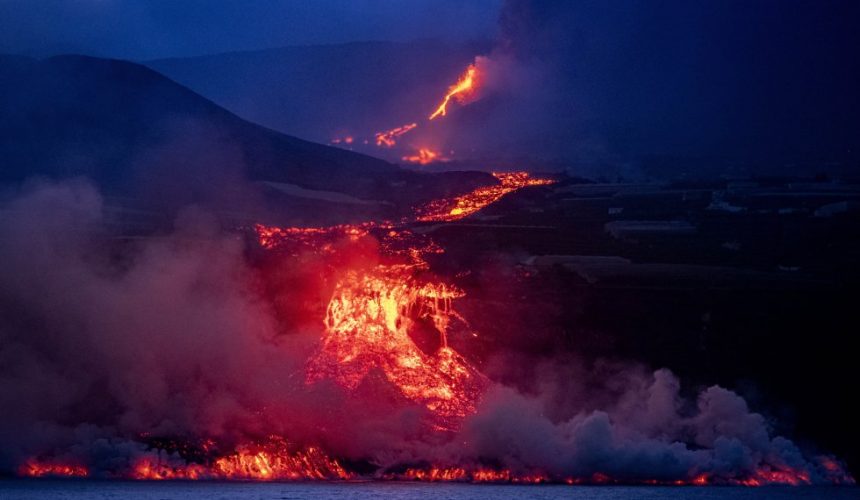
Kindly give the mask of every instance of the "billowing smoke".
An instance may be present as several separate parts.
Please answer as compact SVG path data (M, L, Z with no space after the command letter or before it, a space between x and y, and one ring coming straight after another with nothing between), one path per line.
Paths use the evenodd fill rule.
M750 411L743 399L731 391L716 386L703 390L693 402L680 397L680 381L666 369L648 373L627 367L612 380L625 389L597 408L553 415L550 394L544 393L530 397L501 387L489 397L486 406L470 422L467 430L474 455L498 457L511 468L545 470L557 477L593 477L596 473L632 481L669 480L703 474L717 478L753 476L763 467L773 467L780 470L811 470L820 477L825 477L806 461L796 446L784 438L772 436L764 417ZM575 386L581 382L571 380L566 382ZM561 381L549 381L557 387Z
M611 478L622 481L690 481L699 476L709 481L810 482L845 479L840 465L828 457L810 458L789 440L774 435L765 417L750 410L742 397L715 386L683 398L680 381L666 370L651 371L633 364L615 364L595 375L581 362L558 358L525 368L506 358L485 367L491 382L475 413L450 432L427 429L428 409L392 395L392 389L371 373L354 392L327 380L309 384L303 371L321 336L324 305L333 291L320 256L312 253L260 259L243 239L222 230L206 212L192 207L179 212L173 231L140 239L124 238L96 190L83 180L59 183L37 183L10 195L0 210L0 398L0 470L11 474L32 457L83 464L95 475L125 476L142 456L180 467L192 460L188 455L160 449L152 440L160 437L195 443L212 439L227 453L243 443L278 436L298 445L322 447L330 456L365 464L362 473L381 474L410 467L486 467L551 478ZM531 374L514 387L495 373L503 366ZM374 261L373 245L352 254L351 266Z
M499 34L494 48L489 53L474 58L480 75L480 101L452 116L449 128L440 132L455 151L472 152L486 161L532 165L537 168L564 169L574 160L582 167L587 162L616 160L615 153L610 150L603 134L594 127L593 102L585 96L580 80L588 81L585 73L598 71L589 60L578 59L577 54L582 51L576 45L589 35L578 32L581 27L580 8L569 4L528 0L509 0L504 3L499 17Z
M372 413L345 402L334 388L319 386L307 392L301 378L295 378L316 338L286 324L291 336L282 336L270 303L263 301L256 272L247 263L241 238L221 232L213 218L191 207L178 215L174 232L141 240L118 238L98 192L84 181L33 186L6 204L0 214L0 278L4 284L0 293L0 402L5 408L0 419L1 465L7 472L29 455L80 453L97 467L108 459L107 468L124 466L114 462L142 449L130 443L146 435L220 438L230 441L281 433L300 439L326 421L349 434L351 419L340 419L345 411L361 411L372 420Z
M178 218L175 234L143 243L116 241L116 249L105 248L107 224L100 195L88 184L79 182L33 187L4 207L0 224L2 293L2 383L4 467L23 456L55 447L74 447L92 440L134 435L146 429L170 434L199 431L220 433L251 415L249 403L260 395L241 381L272 369L273 348L263 341L274 329L264 306L253 298L240 243L218 234L207 225L212 222L190 210ZM284 356L277 364L289 364L292 358Z
M723 172L731 165L743 162L753 172L763 172L788 162L803 164L833 162L856 166L857 100L852 89L858 85L856 64L847 48L859 44L854 25L860 17L856 2L833 0L814 6L802 1L762 2L751 9L745 2L730 1L712 5L672 0L655 5L636 1L605 2L591 1L505 0L500 17L500 34L495 48L487 57L494 67L484 99L456 116L456 135L449 138L457 151L478 150L503 157L543 159L543 164L573 167L579 173L594 176L645 169L647 174L662 161L678 172L694 165L701 175Z

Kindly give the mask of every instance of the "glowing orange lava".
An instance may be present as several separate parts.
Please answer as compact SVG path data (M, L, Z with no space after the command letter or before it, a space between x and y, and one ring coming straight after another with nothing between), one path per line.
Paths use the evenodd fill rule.
M403 156L401 160L409 162L424 165L437 161L442 161L447 160L447 158L441 157L439 153L428 148L420 148L416 154Z
M271 436L263 443L237 447L234 452L195 462L187 462L173 455L157 453L139 458L133 462L130 472L118 476L138 480L225 480L270 481L347 480L359 477L318 447L310 446L294 450L283 438ZM652 479L624 480L599 472L583 477L558 478L539 472L525 472L515 473L508 469L479 466L433 465L423 468L409 468L401 473L385 473L374 476L379 479L433 482L509 483L536 484L551 482L579 485L585 484L610 485L637 484L661 486L694 486L727 485L753 487L777 485L800 486L813 484L809 471L804 469L761 467L749 475L740 477L714 475L710 473L699 473L683 479L665 480ZM89 477L89 471L86 466L64 461L30 459L18 468L18 474L24 477ZM826 470L837 475L827 478L832 484L854 485L855 481L836 461L822 463ZM433 394L429 399L440 399L439 394Z
M384 479L395 479L434 482L514 483L535 484L550 482L559 482L571 485L614 485L637 484L660 486L693 486L726 485L753 487L772 485L797 486L812 484L808 471L788 469L776 470L767 468L758 470L747 478L715 477L708 474L699 474L686 479L664 480L651 479L637 480L623 480L598 472L585 477L554 478L539 472L518 474L506 469L450 467L432 466L427 468L410 468L401 474L386 475ZM854 484L849 476L844 483L834 482L834 484Z
M509 483L536 484L549 482L550 478L542 473L516 474L507 469L493 469L480 467L476 468L450 467L432 467L428 468L409 468L402 474L393 475L387 478L394 479L433 482L461 482L484 483Z
M316 446L292 452L282 439L273 438L264 445L242 447L234 453L219 457L209 464L186 463L176 464L168 460L147 457L138 460L133 467L131 478L141 480L173 480L180 479L191 480L204 479L272 481L349 479L353 477L338 461L331 458Z
M300 244L319 252L324 252L330 249L333 242L340 239L347 238L354 241L368 234L370 228L375 227L375 223L366 223L358 225L340 225L320 228L312 227L307 228L291 227L284 228L259 224L254 227L260 244L263 248L271 249L285 241L289 241Z
M457 288L443 283L421 282L416 277L417 266L410 264L397 265L380 265L368 271L348 271L337 285L326 312L325 333L320 350L308 365L308 381L331 379L350 389L358 387L371 370L381 370L386 380L406 398L427 408L436 418L434 425L440 428L454 428L458 420L474 412L476 404L487 384L486 379L447 343L447 334L451 318L459 318L452 307L452 301L464 294ZM432 353L423 352L408 334L417 321L432 324L438 336L438 348Z
M448 335L456 326L469 327L452 305L465 294L464 290L429 275L429 258L444 251L428 237L390 223L369 223L312 228L278 227L256 224L253 229L261 247L276 252L311 252L325 257L335 284L326 308L321 339L315 354L306 362L304 377L308 384L328 379L351 391L362 385L370 374L381 374L383 379L407 401L426 409L431 429L444 432L457 430L464 418L473 415L490 381L448 343ZM132 463L131 470L115 471L119 477L143 480L239 480L254 481L343 480L360 477L317 446L294 447L282 437L270 436L261 442L226 448L230 451L218 454L214 440L206 439L198 445L158 446ZM488 483L644 484L655 485L700 486L716 484L747 486L812 484L813 470L764 465L750 474L721 476L692 469L685 477L665 479L623 479L599 472L578 477L552 476L539 470L514 471L497 465L454 460L392 472L378 472L372 477L399 480ZM456 198L435 201L417 210L414 218L403 222L457 220L481 209L509 193L525 187L552 184L552 180L531 178L527 172L493 173L500 182ZM18 468L20 476L39 477L52 476L87 477L88 468L68 461L31 459ZM336 252L372 236L379 242L379 260L361 266L337 264ZM832 484L854 484L854 480L832 457L818 457L818 465ZM420 347L412 337L416 329L436 335L436 342Z
M85 477L89 474L88 470L85 466L70 463L54 462L44 462L33 459L30 459L19 468L19 475L29 477Z
M514 483L537 484L550 481L547 475L541 474L527 474L517 475L506 469L499 470L483 468L469 469L458 467L443 468L437 467L433 467L426 469L420 469L412 468L408 469L401 475L393 476L399 479L432 482L462 482L485 483Z
M795 486L811 484L810 476L808 472L804 470L763 468L757 470L753 475L747 478L736 480L731 480L730 483L745 486L752 487L770 485L788 485Z
M255 229L261 247L289 250L301 245L315 252L332 251L337 240L344 242L355 241L373 231L386 262L365 268L337 271L338 279L326 310L324 334L318 352L307 364L307 381L311 383L322 380L331 380L348 389L356 389L371 371L378 371L406 399L426 408L432 417L431 425L439 429L453 429L462 418L472 413L487 383L487 379L461 355L448 345L448 331L452 320L464 321L453 309L452 302L463 295L462 290L446 283L420 277L428 268L424 256L441 253L442 249L428 238L404 229L367 224L362 226L335 226L327 228L280 228L257 225ZM435 332L437 339L432 350L422 350L409 334L416 327Z
M453 97L458 102L463 103L473 96L477 85L476 81L477 77L477 67L473 64L471 64L457 82L449 88L447 93L436 109L428 118L432 120L440 116L446 116L447 112L447 106Z
M487 379L448 344L447 336L451 320L465 322L453 309L452 302L463 295L462 289L440 282L424 280L418 276L427 268L424 255L442 251L433 243L420 240L413 232L392 228L376 235L382 249L392 257L399 257L402 263L379 264L367 269L347 269L340 276L326 310L324 335L318 353L307 363L307 381L332 380L349 389L356 389L372 370L379 370L388 382L407 399L425 407L436 417L436 428L454 428L462 418L474 412L476 404L487 385ZM548 184L553 181L531 178L524 172L494 174L500 181L499 185L483 187L459 198L434 202L417 212L417 220L456 220L478 210L517 189L528 186ZM257 225L255 229L261 245L266 248L299 242L319 251L330 247L333 238L356 239L367 235L375 226L369 224L362 226L337 226L326 228L279 228ZM420 349L409 333L417 325L431 325L438 336L437 348L431 352Z
M531 178L527 172L512 172L510 173L492 173L501 183L496 185L481 187L467 194L451 199L434 200L417 211L419 221L451 221L458 220L470 215L495 202L505 195L522 188L530 186L536 186L552 184L554 180Z
M410 123L390 130L376 133L375 138L377 146L390 148L396 145L396 139L414 129L418 126L417 123Z
M330 141L331 144L339 144L343 143L348 145L353 143L355 139L351 136L346 136L344 137L339 137L335 138Z

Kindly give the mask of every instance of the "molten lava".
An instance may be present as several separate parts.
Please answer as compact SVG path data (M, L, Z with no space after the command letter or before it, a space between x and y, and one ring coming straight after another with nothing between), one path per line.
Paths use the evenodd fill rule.
M420 164L423 165L429 164L438 161L444 161L448 158L441 157L439 153L428 148L420 148L416 154L404 156L403 155L402 160L407 162Z
M176 464L167 459L145 457L135 462L132 472L132 478L142 480L171 480L178 479L193 480L202 479L266 481L350 479L354 475L347 472L339 462L329 457L317 447L308 447L302 450L291 451L283 440L273 437L270 442L263 445L241 447L234 453L218 457L206 464L190 463Z
M414 129L418 126L417 123L410 123L387 131L379 132L375 134L376 145L382 147L390 148L396 145L396 139Z
M433 113L429 115L428 120L433 120L440 116L446 116L449 103L453 100L459 103L464 104L474 99L479 80L479 72L476 64L471 64L454 85L450 86L446 94ZM417 128L418 122L413 122L388 130L378 132L374 134L375 143L377 147L391 148L396 146L400 137ZM426 164L436 161L444 160L439 153L428 148L421 148L415 154L403 156L403 160L411 163ZM332 139L330 144L352 144L354 139L351 135ZM363 142L367 145L367 139Z
M798 486L811 484L810 476L808 472L803 470L787 469L775 469L768 468L756 470L754 474L749 477L737 480L731 480L730 483L738 485L747 486L784 485Z
M463 103L472 98L477 87L477 67L473 64L471 64L457 82L449 88L447 93L434 112L429 116L429 120L433 120L440 116L446 116L447 112L447 107L452 98L458 102Z
M485 377L447 343L451 321L465 322L454 310L451 302L464 295L461 289L445 283L420 277L428 268L425 256L441 253L442 249L428 238L404 229L366 224L361 226L335 226L327 228L280 228L257 225L255 229L261 247L289 252L298 246L318 252L333 251L335 240L353 243L373 231L386 262L362 269L349 268L341 271L326 310L324 334L318 352L308 363L306 376L309 383L330 379L350 390L356 389L372 371L381 372L385 380L405 399L426 408L431 416L431 425L438 429L454 429L461 419L473 413L487 382ZM425 353L409 334L416 327L431 328L437 337L436 349Z
M430 482L461 482L484 483L510 483L537 484L550 481L549 477L543 473L527 474L514 474L509 470L505 469L475 468L450 467L446 468L433 467L426 469L409 468L402 474L391 477L397 479Z
M463 291L446 283L421 279L420 274L428 268L424 256L443 251L431 241L424 240L410 231L391 228L376 235L383 253L401 262L379 264L368 269L347 269L340 276L326 310L325 330L319 350L307 365L307 381L332 380L349 389L356 389L372 371L380 371L386 380L406 399L424 407L434 416L434 427L453 430L461 419L475 412L476 404L488 383L485 377L448 344L448 332L452 320L464 321L453 309L452 302L463 295ZM526 172L493 174L501 181L499 185L480 188L459 198L435 202L417 211L417 220L453 220L469 215L509 193L527 186L549 184L548 180L530 178ZM356 241L377 228L373 223L358 226L345 225L326 228L280 228L257 225L255 229L260 243L265 248L293 248L298 244L319 252L332 248L333 239ZM438 336L437 349L429 353L419 348L410 335L412 328L430 324Z
M367 235L370 228L375 227L375 223L365 223L360 225L340 225L321 228L306 228L292 227L284 228L256 224L254 228L257 234L258 242L263 248L271 249L283 243L288 242L302 246L304 251L308 249L318 252L324 252L331 249L331 244L342 239L356 240Z
M659 480L655 479L624 480L599 472L583 477L571 477L563 478L553 477L541 472L515 473L510 470L481 467L450 467L432 466L427 468L409 468L404 473L387 475L385 479L412 480L416 481L435 482L509 483L536 484L551 482L573 485L622 485L691 486L726 485L753 487L777 485L790 486L798 486L812 484L808 471L797 469L760 469L745 477L720 477L707 474L692 475L688 478ZM854 484L852 478L843 476L845 481L833 481L833 484Z
M330 143L333 144L346 144L348 145L353 143L355 139L351 136L346 136L344 137L337 137L331 140Z
M547 185L555 182L548 179L539 179L531 178L527 172L512 172L510 173L492 173L501 183L496 185L481 187L467 194L451 199L435 200L418 209L417 213L419 221L452 221L461 219L472 214L497 201L507 194L525 187Z
M463 295L462 291L445 283L420 282L416 277L416 265L380 265L369 271L349 271L337 285L326 312L325 333L320 351L308 364L308 380L312 382L324 379L334 380L346 388L355 389L372 370L381 370L386 380L406 398L427 408L436 418L434 425L438 428L454 428L458 420L474 412L476 403L487 384L486 379L447 343L447 336L450 320L459 318L452 308L452 301ZM439 349L429 354L421 350L409 335L410 328L418 321L430 322L439 336Z
M78 464L49 461L45 462L34 459L30 459L20 467L18 472L21 476L32 477L84 477L88 476L89 472L87 468Z
M444 283L419 279L419 274L427 268L425 254L442 252L440 248L409 231L391 229L376 236L384 252L405 262L380 264L368 269L348 269L340 276L326 310L324 335L318 352L307 365L307 381L332 380L349 389L356 389L371 371L379 370L387 381L405 398L426 408L435 416L434 427L447 429L455 428L460 420L475 411L476 404L487 384L486 378L448 344L447 334L452 320L464 321L453 309L452 302L463 295L462 290ZM524 172L494 174L500 181L500 185L483 187L458 198L434 202L417 211L417 220L456 220L477 211L507 194L523 187L548 184L553 181L531 178ZM334 239L357 239L368 235L375 226L370 223L360 226L343 225L326 228L280 228L257 225L255 229L260 243L265 248L287 248L299 244L320 251L330 249ZM432 353L423 352L410 336L410 330L419 324L431 324L438 337L438 348Z
M526 172L494 173L500 184L482 187L460 197L435 201L415 211L415 218L402 221L401 225L372 222L316 228L253 226L260 247L293 256L305 252L324 257L333 286L325 312L319 345L304 367L303 380L310 385L328 379L351 391L367 383L384 383L395 391L399 400L422 408L428 425L424 429L460 439L456 433L464 419L473 414L491 382L448 342L449 333L468 329L468 323L454 310L454 302L466 292L429 274L430 257L444 251L428 237L401 226L417 221L452 221L467 216L523 187L551 184L552 180L531 178ZM100 471L100 475L143 480L250 480L254 481L343 480L360 476L317 446L296 447L280 436L269 436L266 440L221 447L211 438L196 444L148 439L147 450L119 469ZM818 464L798 468L761 462L753 471L704 472L694 469L664 479L621 478L600 472L583 471L580 477L560 476L535 468L508 469L497 460L459 458L445 451L437 455L450 458L420 465L395 464L363 477L400 480L493 483L642 484L692 486L719 484L749 486L811 484L822 479L834 484L854 484L854 480L833 457L818 457ZM39 458L26 461L18 470L20 476L39 477L52 476L89 477L88 463ZM337 258L340 252L376 240L380 259L363 263ZM436 341L422 347L413 339L416 329L436 335Z

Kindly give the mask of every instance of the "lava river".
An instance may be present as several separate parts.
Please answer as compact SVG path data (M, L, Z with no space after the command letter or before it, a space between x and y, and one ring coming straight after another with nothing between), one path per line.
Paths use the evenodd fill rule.
M260 248L273 255L315 254L323 264L320 272L333 282L324 315L316 320L322 327L322 336L306 361L301 376L305 385L334 384L347 393L360 394L385 386L393 407L418 407L418 428L424 436L443 444L465 431L464 424L472 418L471 428L494 383L448 342L452 328L464 335L479 335L456 310L456 301L466 293L459 287L434 275L428 260L445 252L429 238L410 229L411 223L444 223L470 216L508 194L527 187L551 184L551 180L533 178L525 172L494 173L499 182L459 197L435 201L415 209L413 217L397 222L377 222L316 228L282 227L257 225L252 229ZM161 440L141 435L151 452L134 460L130 467L109 472L91 470L83 460L47 454L30 458L19 466L18 475L32 477L61 476L69 477L106 476L145 480L187 479L290 480L345 480L363 477L398 480L594 484L634 483L699 485L717 483L753 486L765 484L808 484L823 476L836 483L853 482L834 458L817 457L814 467L762 456L754 471L728 472L700 458L700 452L669 443L660 449L678 463L676 471L652 474L654 479L601 469L602 464L511 467L498 460L481 459L481 451L468 458L465 451L437 458L390 459L394 466L380 464L381 458L360 467L331 455L320 444L301 445L275 433L263 438L226 447L210 438ZM598 436L605 419L597 413L572 423L553 440L577 442L577 435ZM369 242L377 245L378 260L356 264L342 254ZM669 388L673 382L659 373L655 384L664 380ZM423 333L424 343L416 341L416 331ZM656 438L644 439L643 443L658 443ZM715 391L712 397L729 397ZM578 443L573 449L588 448Z

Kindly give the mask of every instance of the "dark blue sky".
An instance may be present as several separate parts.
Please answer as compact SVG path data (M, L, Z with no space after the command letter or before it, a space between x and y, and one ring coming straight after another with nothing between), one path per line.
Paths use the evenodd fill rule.
M508 90L484 125L465 129L473 134L464 139L493 151L508 148L515 154L535 154L581 161L635 163L645 158L682 157L699 166L702 160L780 168L794 163L860 165L860 0L0 0L0 52L39 56L73 53L141 60L306 44L433 38L452 40L488 38L498 41L492 56L505 61L505 79L535 82L525 91ZM267 103L262 96L248 95L246 101Z
M421 38L464 39L494 37L501 0L155 0L0 0L0 52L40 56L73 52L121 58L144 59L274 47L297 44L328 43L362 40L409 40Z

